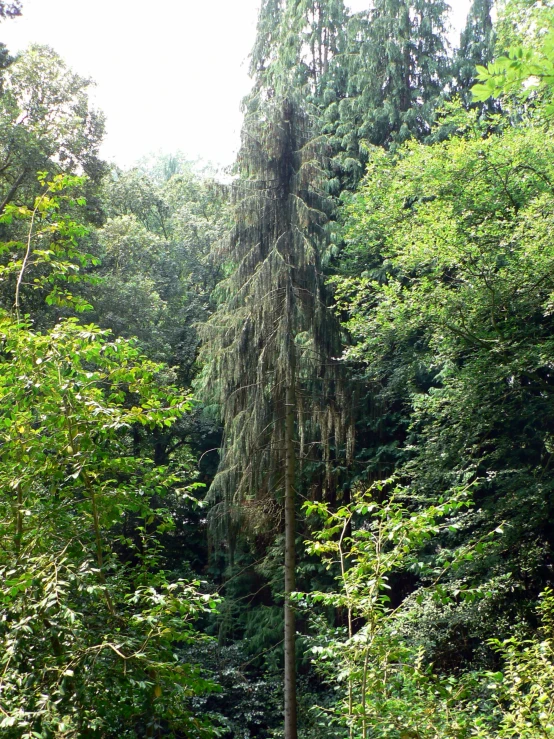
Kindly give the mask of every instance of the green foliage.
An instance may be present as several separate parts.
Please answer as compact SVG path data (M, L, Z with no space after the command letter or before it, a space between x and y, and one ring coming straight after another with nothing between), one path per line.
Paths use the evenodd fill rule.
M451 529L461 510L469 504L462 490L448 503L421 509L415 514L395 500L395 496L405 497L406 491L397 488L384 504L375 500L382 496L383 486L379 485L368 493L357 495L353 503L332 513L324 504L307 505L308 512L321 518L321 527L307 549L321 556L328 567L338 571L336 592L309 593L301 598L309 603L323 602L347 611L347 628L331 630L316 617L312 651L317 669L329 683L336 686L337 700L334 709L323 714L329 720L348 727L350 737L444 739L528 737L532 739L551 735L554 730L552 691L554 662L552 623L554 600L550 589L543 593L541 607L543 638L524 639L516 635L504 641L489 641L503 659L503 670L451 676L437 674L423 646L405 636L406 625L418 617L416 605L424 590L440 601L444 596L438 583L445 570L416 592L400 600L390 587L390 578L398 568L419 567L417 554L423 544L433 541L441 528ZM455 569L463 561L461 557L447 565Z
M554 417L553 335L554 275L553 229L554 145L548 123L553 76L552 2L511 0L501 3L497 47L500 58L489 65L494 37L489 0L474 0L455 60L447 52L444 0L375 0L366 12L349 13L342 0L263 0L251 66L254 81L234 185L228 190L180 155L145 161L130 172L106 171L97 155L104 122L87 101L90 82L77 76L49 48L33 47L4 72L0 102L1 292L0 352L0 732L6 739L171 736L280 736L280 667L286 656L289 697L295 679L294 621L289 592L294 588L295 524L311 539L297 566L296 628L311 622L313 633L296 641L301 736L409 739L534 739L553 735L554 687L552 566ZM208 496L215 504L207 518L196 507L192 444L213 453L220 444L215 422L198 420L190 396L179 390L197 373L198 323L203 323L201 391L226 425L219 472ZM337 214L331 194L356 185L368 160L368 171L356 195L343 196L345 249L328 248L339 231L328 222ZM471 105L466 93L480 65L475 102L512 95L518 122L482 114L507 104ZM193 569L226 579L222 609ZM343 332L329 310L330 296L321 275L331 267ZM463 101L443 104L440 128L430 129L440 100L454 91ZM212 522L212 545L227 540L207 558L203 538L208 517ZM358 414L356 468L351 469L354 413ZM346 366L358 377L357 393L347 391ZM87 309L97 324L82 325L72 316ZM303 519L294 508L294 493L307 499ZM0 2L0 17L19 12L19 5ZM286 535L282 535L283 498L288 499ZM288 627L283 649L283 599Z
M0 473L3 491L0 537L3 545L2 568L2 727L13 727L13 737L80 735L87 726L92 736L131 735L139 715L150 715L153 721L167 720L170 726L195 731L193 716L186 707L186 697L210 686L192 667L180 663L175 646L197 638L190 621L215 602L197 592L197 583L172 582L164 571L156 536L173 523L167 511L152 501L191 472L154 468L148 460L133 457L127 431L136 423L151 426L170 425L188 406L188 401L170 389L160 390L154 379L160 368L139 358L137 350L121 340L109 343L105 334L93 326L80 327L74 320L63 322L47 334L35 334L29 326L4 317L2 324L3 359L0 409L3 451Z
M0 216L0 223L11 225L14 239L0 245L0 255L4 255L3 263L0 267L0 278L14 287L15 298L13 305L19 315L25 306L25 290L28 286L39 291L47 304L73 308L77 313L90 309L90 305L79 296L71 292L73 286L83 280L82 268L99 263L91 254L82 253L78 243L88 232L84 226L73 219L71 209L86 205L84 197L76 197L73 190L84 183L84 178L59 174L47 182L47 173L40 173L38 180L43 192L36 197L32 207L7 204Z
M0 0L0 20L16 17L21 14L21 4L20 0L14 0L11 2L7 2L4 0ZM10 55L6 45L0 42L0 94L1 94L3 82L3 71L15 60Z
M549 89L554 85L554 31L544 39L539 50L521 47L510 49L508 55L499 57L487 67L478 67L478 79L480 83L473 87L474 101L485 101L489 98L515 92L525 99L530 97L534 92L537 86L543 86ZM548 105L545 112L550 116L554 111L552 105Z
M418 551L442 530L455 526L459 514L469 503L466 490L451 494L449 501L412 513L399 499L407 495L400 487L389 491L390 484L376 484L368 493L355 495L352 503L333 511L324 503L305 504L306 512L319 518L322 526L307 547L309 553L319 555L329 568L337 572L338 591L314 592L302 596L309 603L322 603L345 612L346 629L328 630L319 622L312 649L318 668L328 681L338 680L340 696L335 709L335 720L349 726L351 736L378 737L420 736L444 736L445 722L453 697L434 691L433 676L425 664L424 655L401 637L402 625L411 618L412 596L401 599L391 589L390 576L403 567L419 572ZM444 571L433 577L432 584L436 586ZM382 504L377 501L386 493L388 500ZM457 563L452 561L447 567L455 567ZM432 700L435 708L428 710Z
M485 679L490 680L489 686L500 713L495 735L500 739L507 739L515 736L527 739L535 739L539 737L551 737L554 733L554 701L552 689L554 685L554 599L552 589L547 589L541 595L541 600L538 611L542 623L538 636L531 639L522 639L515 636L503 641L494 640L492 644L504 660L503 672L485 675ZM482 731L479 735L485 737L486 733Z
M220 277L220 266L210 261L210 252L214 244L221 238L228 223L228 206L226 189L214 181L193 171L190 163L184 163L166 180L157 181L137 169L125 173L113 171L104 181L104 207L108 220L96 233L96 251L103 263L94 273L103 279L86 293L95 310L94 316L98 323L114 331L116 335L137 337L147 355L177 368L180 382L188 383L192 378L198 345L196 324L205 319L209 306L211 293Z
M492 97L498 97L512 94L523 100L527 100L539 90L546 92L547 102L544 109L547 116L553 116L554 107L550 101L551 91L554 86L554 15L552 10L547 13L545 8L540 16L541 31L533 41L526 37L523 42L513 46L487 66L478 66L478 82L472 89L474 100L483 102Z
M407 145L395 159L376 150L363 188L348 206L348 256L344 263L353 273L339 280L339 305L350 312L349 329L357 342L348 355L365 363L367 380L382 409L401 407L404 431L395 438L401 454L399 468L411 483L414 500L435 500L453 485L478 480L477 509L458 538L444 540L445 557L479 531L481 536L508 521L501 544L483 550L459 580L489 581L495 608L485 619L483 609L468 607L449 614L434 610L422 615L421 626L445 663L459 658L452 646L462 622L472 636L466 644L465 659L472 661L476 642L491 635L486 619L511 619L507 614L530 588L536 595L545 585L543 572L550 559L551 488L548 474L551 432L551 309L553 253L550 245L552 164L554 160L550 134L538 128L508 129L502 135L483 138L468 118L467 135L434 146Z
M551 0L499 0L497 7L497 13L498 17L495 24L497 41L496 48L498 55L505 53L509 48L519 46L523 44L527 45L537 43L544 34L547 25L552 12L553 5Z
M15 318L5 313L1 318L0 433L2 439L0 517L0 644L0 724L3 736L21 739L79 736L131 737L163 727L167 735L210 736L210 723L195 715L190 699L215 687L181 655L182 648L199 638L191 623L205 611L213 612L216 600L200 591L200 583L175 579L164 566L160 538L176 524L162 499L171 491L187 498L194 475L190 465L162 468L135 453L132 429L142 426L151 429L170 427L190 408L190 399L171 386L159 382L163 367L143 358L132 342L114 339L94 325L82 326L74 319L62 320L48 332L35 331L29 319L19 316L19 291L26 289L28 277L39 272L29 286L44 289L49 300L67 305L71 297L59 291L58 282L78 282L77 264L89 261L78 249L77 240L84 234L80 224L57 213L71 198L67 189L80 183L73 178L59 177L48 183L33 210L8 206L4 219L20 218L28 235L22 260L15 251L4 272L17 274ZM8 250L22 245L10 243Z
M92 82L74 74L51 48L36 45L31 47L12 64L4 75L3 89L0 100L0 190L2 201L0 210L11 201L19 203L32 201L36 193L36 172L42 170L56 173L63 172L77 174L84 173L96 181L104 168L98 157L98 151L104 128L103 117L91 108L87 92Z
M452 490L471 483L475 504L450 528L433 531L428 541L415 545L416 568L408 557L389 573L392 603L354 623L352 641L342 631L324 631L318 663L330 681L352 673L355 677L350 711L347 685L341 690L340 718L354 721L364 684L368 692L365 711L353 731L367 736L486 737L551 735L552 642L535 635L534 599L550 584L553 510L549 477L552 391L551 309L553 254L550 243L554 152L550 129L527 123L504 128L498 116L482 124L476 112L456 111L456 137L428 146L410 142L392 155L373 148L367 174L359 193L346 199L346 246L336 283L338 304L354 342L346 356L360 364L385 441L396 446L388 462L406 485L403 502L415 521L431 507L450 501ZM358 609L371 592L357 549L341 591L324 597L347 606L348 584L358 576L362 587L354 592ZM355 646L382 614L393 620L374 640L366 673L355 660ZM380 473L382 447L374 443L358 455L368 478ZM372 526L361 522L362 533Z

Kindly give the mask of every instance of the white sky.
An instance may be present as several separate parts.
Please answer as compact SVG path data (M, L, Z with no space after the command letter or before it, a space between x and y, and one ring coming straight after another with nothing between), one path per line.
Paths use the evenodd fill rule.
M23 17L4 22L0 28L0 38L13 53L33 43L46 44L54 48L75 71L96 81L95 102L107 115L107 134L102 154L124 167L153 151L174 152L180 150L192 159L200 158L225 165L232 163L238 145L241 122L240 100L248 92L247 57L254 41L259 0L157 0L53 0L23 0ZM451 0L454 26L459 29L463 26L471 0ZM367 8L367 0L351 0L351 9L360 10Z

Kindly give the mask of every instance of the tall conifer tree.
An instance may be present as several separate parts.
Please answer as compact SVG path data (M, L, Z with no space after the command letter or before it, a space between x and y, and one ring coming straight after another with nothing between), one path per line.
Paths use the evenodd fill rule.
M346 409L341 367L335 358L341 354L340 331L323 283L322 255L327 239L326 225L331 201L327 194L327 173L323 164L316 106L330 62L339 47L345 13L343 0L264 0L260 12L257 38L250 62L255 87L244 103L245 121L238 163L239 177L234 187L235 227L220 251L231 272L218 288L219 308L205 328L203 354L206 364L203 382L204 398L212 398L220 407L225 433L219 470L210 492L214 525L222 524L232 540L234 530L259 524L260 511L269 500L280 504L284 522L284 653L285 739L297 739L295 616L290 594L295 590L296 489L308 441L320 444L328 484L331 480L331 437L351 455L353 432Z
M471 94L470 90L476 80L476 65L485 66L491 62L494 56L495 36L492 17L493 0L473 0L468 16L465 28L460 37L460 47L456 55L454 75L455 77L454 90L460 93L467 103L471 102Z
M206 364L203 380L203 396L219 404L225 432L219 471L211 488L212 522L243 528L260 515L256 503L275 499L282 505L285 535L284 580L285 738L296 739L295 618L290 595L295 589L296 488L299 479L297 460L302 458L306 437L321 441L328 461L329 438L334 435L341 444L346 437L345 398L337 399L341 392L339 364L332 359L341 352L338 325L329 308L322 279L321 254L325 241L327 198L324 188L325 174L318 161L318 139L311 123L298 104L287 98L271 99L246 118L239 161L240 177L235 186L235 226L220 253L232 271L218 289L219 308L204 329L203 358Z
M347 53L336 58L335 63L344 68L341 74L345 87L326 110L326 130L330 135L344 183L350 187L355 185L362 173L365 158L363 142L373 145L386 146L403 141L412 136L422 138L429 133L435 106L447 82L450 68L447 52L446 24L449 7L445 0L374 0L368 11L354 14L349 21Z
M303 99L313 105L312 113L322 120L322 132L328 136L335 154L336 188L355 185L362 173L365 158L363 141L375 145L388 145L405 140L411 136L422 138L430 132L435 106L451 77L451 62L447 53L446 23L449 6L446 0L374 0L367 11L349 15L344 0L264 0L260 11L257 40L251 58L251 72L255 79L254 94L249 97L249 104L256 104L257 94L271 96L290 89L302 92Z
M263 91L267 94L287 94L286 90L295 90L297 94L302 94L304 100L319 106L323 103L325 91L329 83L332 62L345 48L346 30L348 14L343 0L263 0L259 16L257 39L251 55L251 73L255 82L254 91Z

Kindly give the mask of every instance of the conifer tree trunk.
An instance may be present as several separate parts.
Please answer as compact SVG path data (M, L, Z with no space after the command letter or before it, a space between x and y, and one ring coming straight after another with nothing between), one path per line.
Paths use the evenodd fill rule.
M295 589L295 577L296 555L295 549L296 527L295 494L295 474L296 462L294 444L294 425L296 414L296 368L294 339L289 322L288 338L288 352L287 385L285 395L285 488L284 492L285 514L285 545L284 568L285 583L284 604L284 729L285 739L297 739L297 729L296 680L295 614L290 595ZM292 300L292 287L289 283L287 290L287 309L291 316Z

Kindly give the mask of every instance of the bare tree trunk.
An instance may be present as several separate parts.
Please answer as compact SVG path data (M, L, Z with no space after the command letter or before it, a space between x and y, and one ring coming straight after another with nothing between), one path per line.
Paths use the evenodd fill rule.
M297 735L296 676L295 623L295 614L290 595L295 589L295 546L296 528L294 479L295 475L295 460L293 432L294 426L295 394L293 384L287 386L286 397L286 429L285 433L286 455L285 506L285 560L284 564L285 576L284 637L284 689L285 711L285 739L296 739Z
M24 169L20 174L12 185L10 189L4 199L0 205L0 212L2 212L6 206L15 196L17 192L27 173L28 172Z
M295 381L296 383L294 344L292 336L289 332L289 356L288 379L285 400L286 405L285 418L285 554L284 565L285 587L284 624L284 731L285 739L297 739L296 663L295 634L295 614L290 595L295 589L295 549L296 527L295 494L295 469L294 424L296 405ZM287 300L287 309L291 308L289 300ZM290 285L288 291L292 292Z

